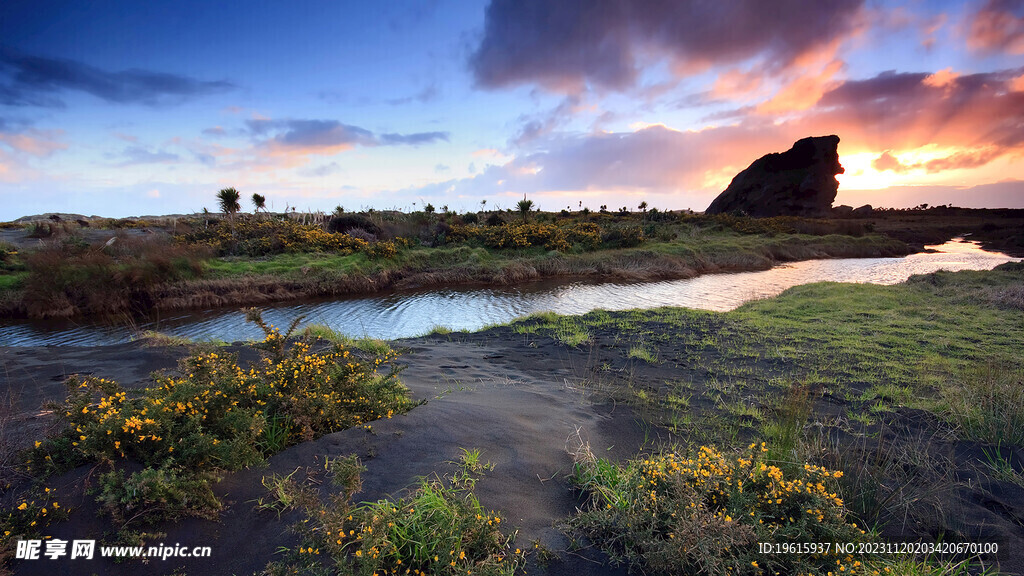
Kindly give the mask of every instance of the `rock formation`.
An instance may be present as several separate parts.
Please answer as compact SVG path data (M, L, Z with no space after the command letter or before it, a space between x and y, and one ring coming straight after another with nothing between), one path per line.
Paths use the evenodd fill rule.
M734 177L728 188L715 199L705 212L706 214L739 213L759 217L787 215L819 217L827 215L837 194L838 184L835 175L844 173L844 168L840 165L837 150L840 139L835 135L805 138L796 142L790 150L782 153L771 153L760 158Z

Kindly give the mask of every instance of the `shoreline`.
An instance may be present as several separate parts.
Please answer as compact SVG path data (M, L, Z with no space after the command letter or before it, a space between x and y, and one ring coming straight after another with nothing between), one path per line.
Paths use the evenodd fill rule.
M370 295L403 290L428 289L443 286L506 286L536 281L582 279L598 281L652 281L685 279L707 274L767 270L781 263L807 260L841 258L901 257L920 251L901 241L881 235L841 237L844 243L827 240L830 236L769 238L766 242L741 250L703 252L698 248L685 257L658 251L656 246L578 254L550 254L515 258L498 266L487 264L419 269L415 266L381 270L367 274L349 274L326 270L305 271L301 276L268 274L191 280L155 287L146 299L151 303L145 312L203 310L243 306L256 306L307 299ZM0 303L0 316L20 320L37 318L86 319L104 315L73 313L73 309L53 310L40 316L30 314L22 295Z

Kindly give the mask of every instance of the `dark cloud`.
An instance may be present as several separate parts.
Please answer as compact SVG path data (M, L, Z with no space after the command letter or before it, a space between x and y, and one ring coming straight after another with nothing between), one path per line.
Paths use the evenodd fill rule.
M770 3L759 0L706 1L654 0L604 0L556 2L545 0L493 0L486 10L484 35L468 61L477 84L488 89L534 82L557 91L578 92L586 85L620 91L635 86L644 59L666 57L679 73L693 72L714 63L734 63L758 58L764 61L767 72L783 70L800 57L844 38L855 29L863 0L782 0Z
M990 147L1006 152L1024 145L1024 92L1013 90L1013 79L1024 73L1024 68L958 76L948 70L933 74L886 72L865 80L848 81L823 95L817 105L801 122L818 126L827 126L832 133L852 136L867 148L901 150L932 144L955 147L978 149ZM975 157L989 161L995 158L985 154ZM957 163L970 162L965 158L960 158Z
M311 148L325 148L357 144L370 145L375 144L375 139L370 131L356 126L346 125L336 121L324 120L289 120L283 122L284 128L274 139L275 143L288 147Z
M971 15L968 24L968 46L973 49L988 52L1005 52L1013 54L1024 54L1024 3L1020 0L988 0L980 9Z
M449 141L449 136L447 132L434 131L434 132L417 133L409 134L397 134L391 133L379 135L379 143L382 145L414 145L427 144L439 141Z
M155 106L179 103L192 98L232 90L236 86L226 81L204 81L178 75L138 69L110 72L73 60L47 58L23 54L7 48L0 48L0 104L20 106L63 107L59 94L64 91L78 91L87 93L111 103L128 103Z
M367 129L342 123L334 120L300 119L273 120L267 119L251 119L246 121L248 132L259 140L259 145L267 147L273 151L287 153L328 153L358 146L372 147L377 146L410 145L414 146L441 141L447 141L449 136L447 132L431 132L404 134L388 133L377 135Z

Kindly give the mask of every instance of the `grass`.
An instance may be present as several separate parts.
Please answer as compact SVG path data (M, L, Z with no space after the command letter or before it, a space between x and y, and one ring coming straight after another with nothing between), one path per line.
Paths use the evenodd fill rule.
M674 308L609 313L601 310L575 317L540 315L516 321L507 328L516 334L553 336L560 332L588 332L600 357L588 359L581 378L604 380L592 389L630 403L650 421L660 423L690 445L717 446L727 458L744 452L735 447L763 441L766 452L758 458L788 478L801 474L804 464L843 472L830 489L840 495L845 516L861 528L869 527L901 540L980 537L976 527L963 525L963 506L973 506L966 498L988 498L986 482L1020 482L1019 464L1007 457L1022 447L1024 376L1019 365L1019 343L1024 341L1024 310L1006 295L1024 283L1024 266L1009 264L988 272L935 273L893 286L823 283L792 288L774 299L749 303L727 314ZM675 550L663 538L671 529L650 527L651 510L621 508L651 495L624 491L650 462L668 463L666 453L654 453L620 465L599 459L577 468L577 484L597 505L572 522L617 559L647 573L672 573L670 566L699 566L696 571L743 573L745 559L740 552L687 546L695 557L665 556ZM959 574L969 569L962 560L855 558L862 566L918 574ZM641 349L659 361L657 369L620 371ZM980 469L983 485L965 482L953 470ZM983 459L951 451L953 445L974 446ZM674 458L694 459L690 450L668 447ZM713 533L713 542L733 542L734 534ZM796 540L813 541L820 537L803 534ZM664 369L674 373L669 382L661 378ZM763 570L766 559L751 558ZM972 573L985 570L970 563Z
M1001 364L994 360L972 367L962 369L939 384L939 398L934 401L934 410L961 430L962 435L970 439L993 444L1005 444L1015 446L1024 446L1024 370L1019 363Z
M522 550L511 550L515 534L507 535L501 530L504 520L501 515L482 506L473 491L476 476L488 467L480 462L479 450L462 449L460 472L449 478L426 478L413 485L402 497L352 505L350 499L359 488L359 472L363 469L354 456L329 463L333 484L342 488L325 505L317 501L305 504L306 519L295 525L302 541L297 547L278 550L285 558L267 565L264 575L339 573L343 574L408 574L455 575L474 574L511 576L523 562ZM289 480L283 498L276 484L270 486L273 502L290 501L304 489Z
M658 351L640 344L631 347L627 353L627 357L641 360L650 364L656 364L658 361Z

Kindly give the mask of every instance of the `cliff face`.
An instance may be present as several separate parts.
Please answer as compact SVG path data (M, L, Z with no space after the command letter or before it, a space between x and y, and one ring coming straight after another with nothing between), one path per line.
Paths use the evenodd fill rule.
M839 161L837 147L840 140L836 135L804 138L796 142L790 150L782 153L771 153L760 158L734 177L728 188L715 199L704 213L712 214L737 212L759 217L787 215L819 217L827 215L837 194L838 182L834 176L845 172Z

